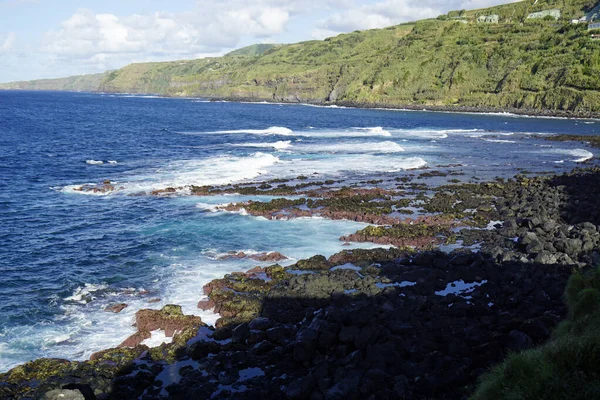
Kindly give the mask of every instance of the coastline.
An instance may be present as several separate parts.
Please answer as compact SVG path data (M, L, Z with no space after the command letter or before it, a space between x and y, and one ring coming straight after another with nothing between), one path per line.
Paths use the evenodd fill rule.
M154 96L159 98L174 99L205 100L211 102L262 103L276 104L297 105L366 109L397 111L414 111L439 112L465 114L485 114L512 115L522 117L549 118L582 119L600 120L600 112L585 112L566 110L540 109L529 109L510 107L497 108L484 106L464 106L460 105L446 106L419 104L404 104L369 102L343 101L328 102L322 99L289 101L285 99L246 97L194 96L139 92L133 93L90 91L75 91L65 90L53 91L18 89L0 89L0 91L33 92L57 92L86 93L104 95Z
M515 179L453 186L453 196L443 195L448 188L439 188L426 205L429 210L469 221L474 230L442 231L447 245L462 240L462 248L482 243L476 251L458 250L443 253L425 243L421 250L400 247L387 250L344 251L327 259L318 255L285 268L274 266L225 276L205 286L206 299L197 306L220 312L222 317L215 330L184 316L175 308L164 308L149 318L137 312L138 330L127 347L106 350L81 363L56 360L37 360L0 375L5 384L0 390L18 398L58 390L92 391L94 398L122 398L126 397L159 398L182 393L200 393L211 398L247 398L252 395L275 399L276 388L284 385L283 398L304 398L309 392L318 391L327 399L339 392L352 398L352 393L376 393L382 386L393 396L460 398L471 391L477 378L506 352L526 349L549 340L551 330L566 316L561 296L572 269L587 270L593 263L595 247L600 241L598 213L590 214L586 211L597 208L595 192L600 175L600 170L593 168L563 175L528 178L519 175ZM412 227L407 231L371 231L366 240L412 238L411 246L424 239L438 238L440 231L429 232L427 221L380 220L383 212L364 207L364 199L377 200L395 193L360 191L349 193L340 204L333 194L328 206L341 205L351 212L346 217L387 225ZM150 349L139 344L155 329L172 330L173 342ZM276 219L278 211L289 214L291 203L260 203L255 207L259 216ZM433 367L433 359L419 355L447 351L449 346L460 346L448 354L448 363ZM214 360L233 359L238 366L223 370ZM386 361L387 351L404 361L396 367ZM479 359L475 364L462 364L459 360L466 357ZM171 369L178 379L166 380L163 374ZM409 353L396 354L399 342ZM323 367L323 355L330 359L328 368ZM224 380L211 383L215 376L229 377ZM563 234L564 239L553 239L554 232ZM470 216L465 210L472 207L477 211ZM342 366L344 373L337 373L334 365ZM447 335L443 329L457 324ZM441 340L441 349L431 345ZM492 332L502 333L493 340ZM275 380L268 385L265 376ZM440 320L438 325L426 322Z
M308 105L328 107L334 106L341 107L363 109L373 109L401 111L421 111L478 114L489 114L508 115L513 114L517 116L528 117L551 118L582 119L600 119L600 112L575 112L568 110L534 109L512 108L501 108L469 106L446 106L411 104L378 103L347 101L341 101L329 102L321 100L308 101L287 101L284 99L279 99L275 100L266 98L222 97L214 97L208 96L201 98L213 101L222 101L256 103L292 104L301 105ZM189 97L170 96L158 94L140 94L141 95L155 95L167 98L191 98Z

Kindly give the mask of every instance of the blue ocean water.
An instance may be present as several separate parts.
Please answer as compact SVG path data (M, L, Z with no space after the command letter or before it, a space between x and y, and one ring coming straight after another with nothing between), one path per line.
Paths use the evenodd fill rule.
M135 310L175 303L211 322L218 316L200 312L195 306L202 296L202 285L228 272L248 269L259 263L246 260L219 260L219 255L231 251L278 251L294 259L320 254L329 255L343 249L338 238L364 226L356 222L315 219L269 221L240 214L211 212L211 205L249 199L242 196L198 197L180 196L163 198L146 195L153 190L173 186L220 184L304 175L321 180L329 177L353 182L375 177L414 174L411 168L456 169L466 172L462 180L513 176L518 168L536 172L561 172L593 156L596 151L580 143L545 142L543 135L559 134L598 135L600 121L531 118L508 115L484 115L349 109L300 105L250 104L136 96L41 92L0 92L0 343L0 372L37 357L87 358L94 351L115 346L135 330L131 326ZM84 194L73 189L83 184L98 184L107 179L116 184L117 191L103 195ZM103 311L106 306L123 301L130 306L117 315Z

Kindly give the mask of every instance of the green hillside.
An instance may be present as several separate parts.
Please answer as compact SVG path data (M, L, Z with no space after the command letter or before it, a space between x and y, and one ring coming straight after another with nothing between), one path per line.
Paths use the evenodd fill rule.
M311 41L274 47L254 46L230 53L224 57L172 62L133 64L107 74L94 90L110 92L151 93L173 96L190 96L299 102L349 102L357 104L497 108L517 108L533 110L567 110L583 113L600 113L600 41L592 38L586 24L571 24L571 20L582 17L598 4L596 0L529 0L523 2L470 11L454 11L436 18L377 30L358 31L319 41ZM532 13L548 10L560 10L560 17L527 18ZM22 88L39 89L40 81L17 84ZM479 22L491 16L492 22Z
M87 91L97 91L99 87L107 76L108 76L109 72L104 73L74 76L56 79L45 79L30 81L15 82L4 84L0 84L0 89L25 90L42 90Z
M255 44L248 46L232 51L225 55L227 56L259 56L270 50L282 46L279 44Z

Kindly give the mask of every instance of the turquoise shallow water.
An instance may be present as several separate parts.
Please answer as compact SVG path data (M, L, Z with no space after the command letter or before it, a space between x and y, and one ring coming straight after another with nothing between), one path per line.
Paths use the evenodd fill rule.
M535 136L562 133L595 135L600 125L598 121L527 118L504 115L479 115L324 108L295 105L278 105L200 102L188 99L169 99L64 93L0 92L0 288L0 372L20 363L43 356L83 359L98 350L119 344L132 330L131 326L136 309L174 302L182 304L187 312L195 312L203 284L228 272L252 268L258 262L243 260L218 261L218 255L230 251L278 251L294 259L320 254L330 255L342 249L339 237L353 232L363 225L351 222L318 220L271 221L237 214L210 212L210 205L248 199L231 196L212 198L130 196L173 185L216 184L302 175L351 181L382 176L403 176L408 168L460 164L468 177L513 176L516 167L534 171L562 171L595 154L581 143L549 143ZM106 196L83 195L72 190L75 186L111 179L121 190ZM103 313L104 306L122 301L131 305L120 314ZM216 317L204 313L207 322ZM160 297L156 304L147 301Z

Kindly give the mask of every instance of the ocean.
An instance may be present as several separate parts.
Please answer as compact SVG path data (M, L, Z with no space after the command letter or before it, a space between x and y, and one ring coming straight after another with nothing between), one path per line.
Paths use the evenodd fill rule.
M97 350L114 347L134 332L134 313L141 308L158 308L170 303L181 304L185 313L200 315L205 322L213 323L219 316L197 309L204 284L227 273L270 264L244 259L219 259L229 251L243 251L247 253L277 251L291 258L286 263L317 254L329 256L345 248L339 238L366 226L362 223L311 218L272 221L239 213L217 212L214 205L250 200L269 200L266 196L227 195L206 197L186 195L186 185L219 185L282 178L316 180L335 179L346 185L377 179L403 177L435 170L461 172L447 177L434 177L430 182L441 184L452 178L465 182L513 176L517 173L557 173L573 169L599 152L579 142L549 142L544 136L559 134L594 135L600 133L600 121L523 117L507 114L471 114L321 107L306 105L219 102L139 96L46 92L0 92L0 335L0 372L41 356L84 360ZM83 184L97 184L109 179L117 189L107 194L76 191ZM161 197L148 195L154 190L181 186L178 196ZM118 303L129 304L121 313L105 312L105 307ZM355 243L350 248L376 246ZM160 338L152 338L152 344L160 343Z

